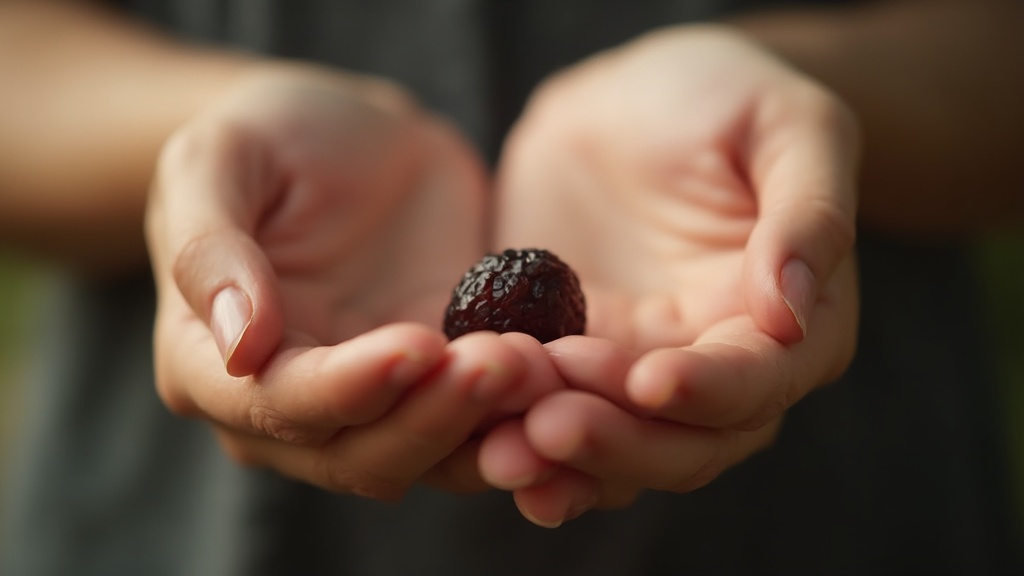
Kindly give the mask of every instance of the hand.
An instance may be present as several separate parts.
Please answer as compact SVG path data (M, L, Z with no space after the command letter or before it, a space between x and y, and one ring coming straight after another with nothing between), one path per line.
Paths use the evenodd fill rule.
M679 491L693 490L773 441L785 410L815 388L837 378L854 354L858 310L853 250L858 139L852 116L832 94L726 27L690 27L660 31L593 58L553 78L537 92L508 141L499 174L498 245L549 247L578 271L588 300L588 334L547 345L561 374L576 389L553 393L533 406L522 421L503 424L486 438L481 454L482 473L493 485L514 490L520 510L539 524L556 525L590 507L623 505L643 488Z
M215 425L228 452L241 462L268 467L326 488L392 499L421 477L453 490L483 487L476 473L473 434L497 412L522 410L531 397L524 379L541 388L559 383L540 345L519 338L476 333L448 344L438 328L452 285L483 251L486 180L480 162L450 127L423 112L394 86L372 79L294 65L268 65L247 73L216 103L179 130L165 146L148 206L147 235L159 294L155 342L157 386L163 400L175 413L205 418Z

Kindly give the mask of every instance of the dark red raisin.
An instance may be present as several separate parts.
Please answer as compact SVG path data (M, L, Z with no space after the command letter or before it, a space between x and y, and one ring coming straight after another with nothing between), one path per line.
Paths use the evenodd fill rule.
M582 334L585 328L585 302L578 278L569 266L549 251L541 249L507 250L497 254L488 254L468 270L454 290L444 320L444 331L450 340L472 331L523 332L544 343L567 335Z

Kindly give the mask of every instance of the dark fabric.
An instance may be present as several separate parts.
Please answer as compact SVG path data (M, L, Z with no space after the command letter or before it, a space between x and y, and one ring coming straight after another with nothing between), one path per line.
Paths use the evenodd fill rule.
M748 10L794 4L811 5L846 4L848 0L813 0L801 2L766 0L477 0L122 0L118 3L163 28L196 41L224 44L247 50L327 63L346 69L367 72L392 78L414 91L427 107L453 119L493 160L508 126L514 121L531 90L547 75L601 49L609 48L659 26L705 20Z
M418 487L397 505L331 494L264 472L238 469L223 456L203 423L170 417L155 395L150 350L154 300L148 274L98 285L70 279L54 298L51 336L45 343L20 460L13 472L0 560L0 575L126 574L167 575L355 574L378 575L580 574L591 575L790 573L795 574L1024 574L993 392L984 328L972 303L980 302L966 255L954 246L915 246L862 235L860 250L864 310L857 359L843 380L810 396L791 411L776 446L732 470L706 488L687 495L647 493L627 511L593 512L554 531L535 527L520 517L507 493L494 492L465 498ZM739 8L740 2L630 2L621 17L611 18L613 2L473 2L456 0L348 2L223 2L138 0L137 11L197 40L218 41L380 73L412 86L428 105L454 118L492 155L530 87L553 69L663 22L712 17L711 7Z

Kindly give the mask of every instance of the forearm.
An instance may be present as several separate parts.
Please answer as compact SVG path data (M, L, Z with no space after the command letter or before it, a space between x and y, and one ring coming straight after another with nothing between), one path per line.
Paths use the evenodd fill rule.
M892 233L934 236L971 232L1010 222L1019 222L1024 214L1024 171L1019 169L1024 118L1024 3L1012 0L909 0L872 3L851 9L769 13L736 21L739 27L833 89L852 107L863 125L865 150L861 181L860 217L865 225Z
M0 2L0 77L7 79L0 90L0 242L67 262L90 271L110 271L144 263L142 216L155 159L164 140L176 126L219 92L246 60L237 55L188 48L136 23L83 2L29 2Z

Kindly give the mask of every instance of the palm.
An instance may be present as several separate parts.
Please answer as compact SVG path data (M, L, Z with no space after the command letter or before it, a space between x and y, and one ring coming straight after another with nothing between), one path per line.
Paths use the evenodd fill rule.
M267 149L273 176L267 179L274 187L254 236L277 275L285 310L286 328L312 337L317 344L333 344L392 321L409 320L439 326L445 300L454 282L480 252L482 240L482 181L474 158L453 134L436 122L412 115L386 115L361 103L334 97L330 86L306 85L284 87L278 97L261 99L253 127Z
M722 94L709 92L729 71L714 72L715 78L675 78L642 70L622 78L610 73L593 81L585 76L543 94L510 140L501 177L499 242L506 245L541 244L558 252L577 269L587 290L591 320L589 334L613 339L640 350L689 344L716 322L743 313L741 286L744 250L758 215L756 199L738 165L742 115L751 86L733 86ZM616 90L592 84L612 79L632 89ZM574 98L575 91L609 95L606 99ZM597 61L594 69L616 65Z
M469 467L440 465L446 458L468 462L473 448L465 442L491 413L508 409L503 392L527 378L550 390L558 379L543 361L545 352L534 342L481 334L448 343L440 331L441 316L452 286L483 249L485 180L480 162L450 129L382 82L297 66L267 67L239 79L225 97L185 126L166 144L148 209L147 230L159 292L155 349L157 385L164 401L177 413L206 418L217 424L221 441L234 457L336 490L392 498L437 466L433 482L472 490L480 483Z

